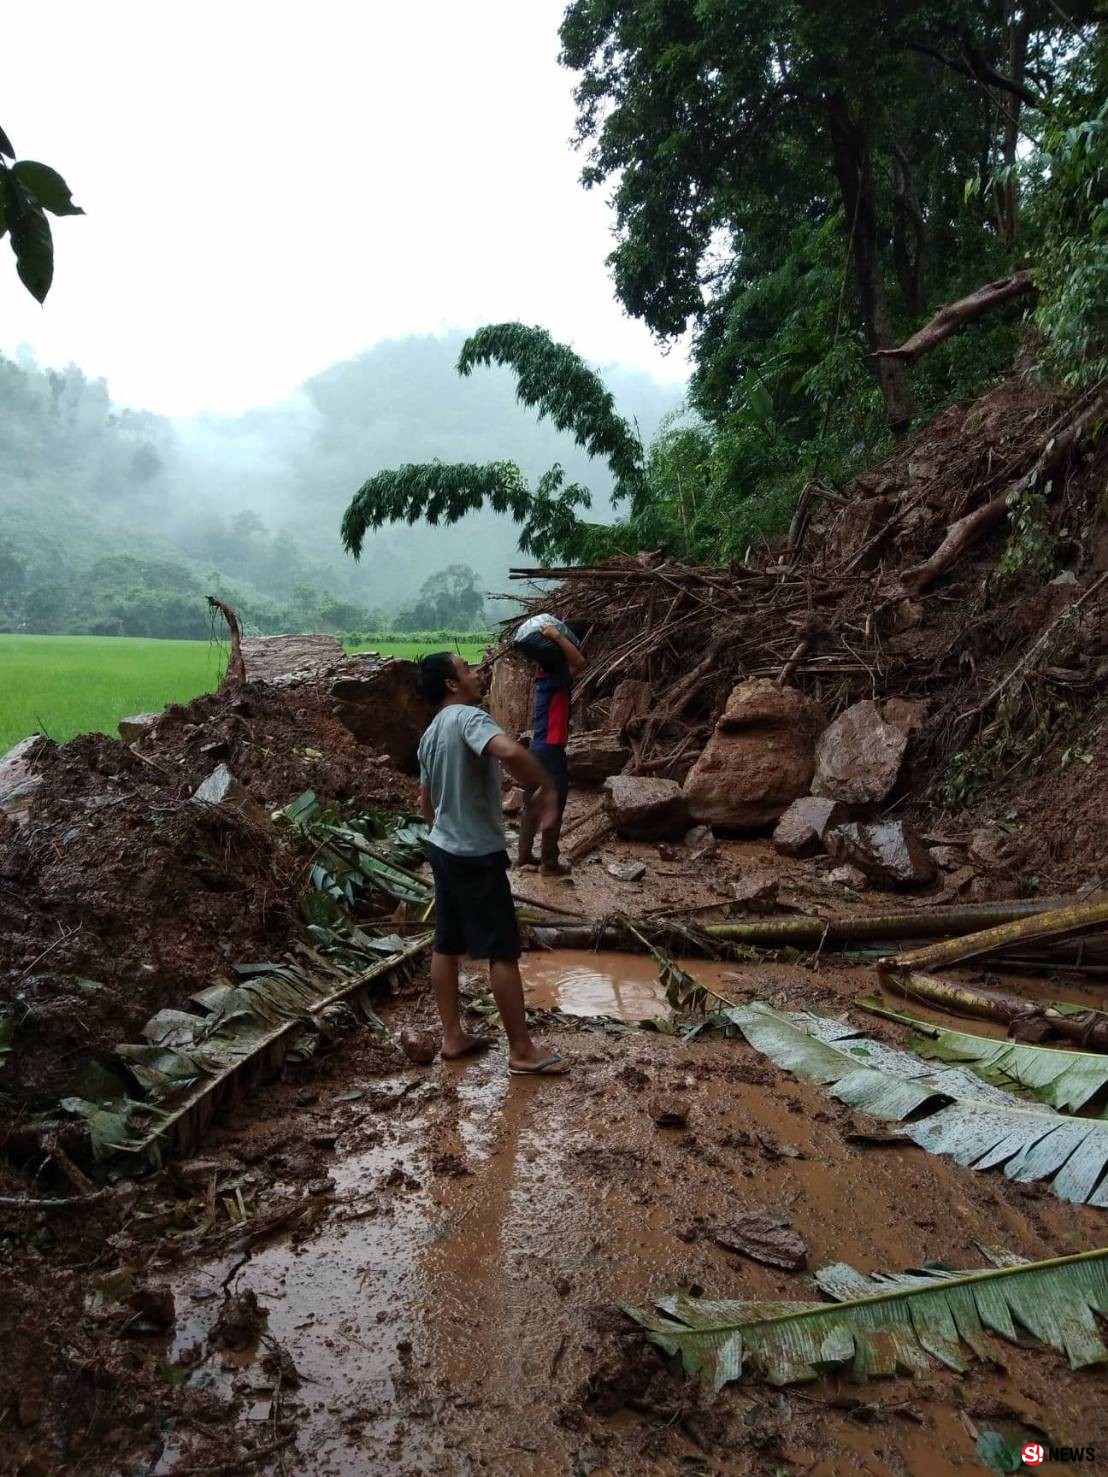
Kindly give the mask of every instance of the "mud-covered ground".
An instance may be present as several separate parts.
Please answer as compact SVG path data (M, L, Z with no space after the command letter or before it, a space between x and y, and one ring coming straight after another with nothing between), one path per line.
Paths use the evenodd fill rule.
M736 1041L691 1041L649 1032L600 1030L571 1011L640 1017L665 1011L648 959L623 956L529 955L524 964L538 1034L573 1063L565 1081L509 1079L502 1045L468 1062L419 1066L363 1028L238 1105L193 1159L81 1211L81 1221L1 1216L7 1307L18 1310L0 1380L0 1471L90 1473L280 1472L311 1477L350 1473L809 1473L938 1474L981 1471L975 1440L988 1429L1108 1451L1104 1374L1072 1371L1050 1350L997 1345L1005 1366L853 1386L843 1377L776 1391L752 1379L713 1396L674 1372L619 1308L694 1286L708 1297L804 1299L812 1294L804 1272L778 1272L717 1245L713 1232L741 1208L783 1214L808 1245L808 1269L843 1260L865 1271L906 1269L932 1259L963 1267L983 1265L982 1245L1038 1259L1090 1249L1103 1240L1102 1212L1064 1204L1039 1187L961 1169L912 1145L865 1142L869 1122ZM589 914L701 902L775 866L769 847L751 842L699 863L617 844L579 868L573 886L528 874L517 879L523 891ZM873 978L825 956L815 964L695 964L699 977L731 997L843 1012ZM431 1032L435 1019L425 977L382 1006L391 1034ZM805 864L777 864L783 890L821 889ZM605 869L637 855L649 863L643 883L618 883ZM1059 980L1043 986L1052 995L1087 1000L1088 991ZM686 1121L658 1126L659 1096ZM896 1027L872 1022L873 1033L895 1041Z

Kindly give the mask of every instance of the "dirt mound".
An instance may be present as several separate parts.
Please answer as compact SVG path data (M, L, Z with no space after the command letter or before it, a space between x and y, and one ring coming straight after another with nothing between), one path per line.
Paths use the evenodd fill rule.
M44 1108L77 1087L88 1062L123 1040L136 1040L149 1016L163 1007L182 1007L232 962L278 958L302 932L299 900L307 888L307 863L290 836L269 823L268 813L310 788L323 803L342 802L368 810L408 811L415 805L415 786L383 756L361 745L334 715L326 683L279 687L253 682L235 693L208 695L168 709L132 748L103 735L85 735L61 747L45 741L35 752L34 769L41 780L24 826L0 819L0 1018L8 1021L14 1037L3 1075L4 1090L24 1108ZM253 803L248 814L231 806L200 805L191 797L219 764L226 765Z
M788 537L759 561L727 567L683 566L658 551L584 568L515 570L515 578L561 582L533 598L529 610L551 610L583 636L589 666L574 695L580 728L608 729L627 681L647 682L659 700L622 724L632 749L631 772L685 780L736 682L763 677L795 686L821 704L830 719L861 699L929 699L926 721L913 734L894 800L990 809L1013 774L1025 782L1048 750L1059 763L1070 736L1094 724L1108 668L1108 538L1102 501L1108 446L1090 396L1064 401L1013 377L969 407L953 407L897 449L887 461L839 491L811 482L802 496ZM1049 849L1057 871L1103 859L1106 847L1090 825L1058 836ZM1100 789L1100 747L1079 768L1087 786ZM511 695L511 656L494 675L494 697ZM1047 575L1036 558L1049 554Z

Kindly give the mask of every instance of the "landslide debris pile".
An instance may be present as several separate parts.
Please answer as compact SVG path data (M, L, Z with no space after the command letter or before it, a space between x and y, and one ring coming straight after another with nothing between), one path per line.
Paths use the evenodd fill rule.
M310 861L293 828L274 826L270 813L310 789L321 803L371 811L411 812L416 785L383 750L359 742L339 714L384 707L387 719L371 715L364 724L389 723L390 745L398 754L414 748L420 728L389 695L413 687L410 666L352 660L273 683L253 682L123 724L131 744L93 733L61 746L43 739L25 750L21 808L0 809L0 1020L7 1052L3 1081L7 1105L16 1115L55 1107L82 1064L139 1035L154 1011L188 1007L188 999L236 961L277 960L297 941L307 938L301 904L310 886Z
M1094 711L1108 671L1108 535L1103 498L1108 455L1103 394L1062 401L1013 377L974 404L949 409L880 465L838 492L812 482L802 497L788 537L759 564L685 567L658 551L582 568L517 569L514 579L558 582L528 602L528 613L550 610L584 637L589 666L576 691L577 729L613 734L627 746L627 772L685 781L717 725L737 700L765 708L768 685L796 689L831 721L860 700L909 700L896 721L912 731L899 793L965 801L1074 732ZM1040 788L1041 826L1034 844L1055 869L1101 853L1100 827L1070 810L1063 833L1052 816L1058 800ZM494 667L493 712L519 729L526 727L522 672L509 656ZM1093 733L1082 757L1078 803L1087 795L1092 765L1108 770L1108 746ZM1077 782L1063 771L1057 781L1063 791Z

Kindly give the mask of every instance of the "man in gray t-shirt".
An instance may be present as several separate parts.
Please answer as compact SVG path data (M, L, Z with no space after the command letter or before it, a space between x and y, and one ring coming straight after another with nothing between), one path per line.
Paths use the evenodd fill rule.
M441 1056L454 1059L480 1049L486 1042L465 1032L461 1026L458 993L460 955L489 960L491 988L507 1034L509 1071L517 1075L561 1076L567 1069L559 1055L537 1048L527 1029L519 964L520 940L508 875L508 858L503 825L499 761L523 787L539 790L535 802L544 825L557 816L558 800L549 776L534 756L509 738L480 707L480 678L461 657L443 651L420 661L420 689L437 710L419 745L421 811L431 829L426 847L435 882L435 928L430 978L444 1031Z

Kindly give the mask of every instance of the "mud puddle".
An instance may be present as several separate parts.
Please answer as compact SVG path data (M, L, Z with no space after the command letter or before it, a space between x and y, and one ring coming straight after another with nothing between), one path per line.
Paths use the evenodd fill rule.
M658 975L658 968L650 956L612 952L550 951L525 954L520 963L528 1006L536 1009L555 1010L577 1017L603 1016L630 1023L669 1017L672 1013ZM684 967L703 983L726 993L724 987L736 966L698 959L682 961Z

